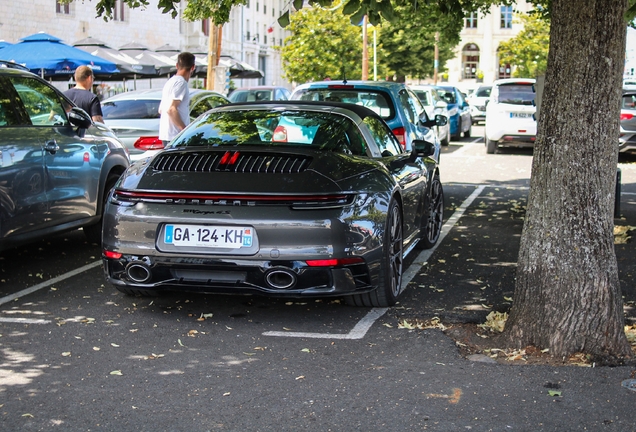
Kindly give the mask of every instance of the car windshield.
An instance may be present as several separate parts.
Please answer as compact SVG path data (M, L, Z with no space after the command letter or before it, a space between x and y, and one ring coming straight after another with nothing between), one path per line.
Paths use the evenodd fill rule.
M438 91L439 96L445 101L450 104L454 104L457 103L456 96L452 89L446 88L439 88Z
M170 144L169 148L180 148L247 145L252 146L300 146L315 150L334 151L349 154L362 155L366 154L359 128L350 119L337 114L294 110L239 110L233 111L210 112L202 116Z
M481 87L476 90L475 95L477 97L489 97L491 92L492 87Z
M395 115L394 106L389 95L384 92L365 89L358 89L344 85L325 88L311 88L300 90L293 98L305 101L325 101L349 103L367 107L373 111L385 120L391 120Z
M266 101L273 100L273 90L236 90L230 94L229 99L233 102L243 102Z
M525 84L520 84L517 83L513 84L503 84L498 87L498 102L503 103L521 105L532 105L535 98L535 94L531 83Z
M118 100L114 101L106 101L102 103L103 118L108 120L121 119L154 119L160 117L159 110L160 100Z
M431 96L428 91L414 89L413 91L424 106L432 106L433 104L431 100Z

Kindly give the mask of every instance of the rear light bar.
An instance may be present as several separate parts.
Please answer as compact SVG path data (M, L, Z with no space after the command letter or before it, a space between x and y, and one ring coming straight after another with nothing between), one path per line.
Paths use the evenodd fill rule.
M354 194L303 195L248 195L193 193L134 191L118 190L113 193L113 199L120 204L128 203L132 205L138 202L175 203L179 204L194 205L239 206L276 205L286 205L296 209L336 208L351 204L355 198Z
M356 88L352 85L337 84L335 85L328 85L327 88L330 89L352 89Z
M135 141L134 146L135 148L146 151L147 150L159 150L164 148L163 140L160 140L158 136L148 136L144 137L142 136Z

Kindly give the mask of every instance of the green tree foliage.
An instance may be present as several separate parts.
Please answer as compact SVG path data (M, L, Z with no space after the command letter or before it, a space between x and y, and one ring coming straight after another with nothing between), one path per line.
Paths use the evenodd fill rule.
M281 50L282 57L284 61L284 69L287 80L300 83L325 79L336 79L341 80L345 75L347 79L361 79L362 41L362 32L361 27L352 25L347 17L342 13L341 8L331 9L324 9L320 7L305 8L292 15L288 29L291 33Z
M383 62L391 74L399 77L408 76L416 78L432 77L434 70L434 57L435 33L439 31L439 64L442 65L455 56L453 50L460 40L459 34L463 24L463 19L456 19L442 12L436 2L422 5L415 14L412 5L395 7L395 18L394 22L386 22L382 23L380 42L385 55Z
M513 76L518 77L533 78L545 74L549 48L549 37L550 27L549 22L534 14L521 14L516 17L523 24L524 28L517 36L500 44L500 49L499 53L501 62L514 66Z

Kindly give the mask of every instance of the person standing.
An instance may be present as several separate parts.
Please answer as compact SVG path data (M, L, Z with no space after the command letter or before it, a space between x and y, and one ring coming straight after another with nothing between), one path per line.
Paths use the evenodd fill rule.
M191 75L195 69L195 58L193 54L188 52L183 52L178 55L177 62L177 73L169 79L163 87L162 98L159 109L160 115L159 139L163 141L164 145L171 141L176 135L188 125L190 121L189 110L189 104L190 98L188 84Z
M103 123L103 116L99 99L92 91L92 87L94 80L94 75L92 69L87 66L79 66L75 71L74 76L76 83L75 87L63 93L76 104L80 108L81 108L89 114L94 122L99 122Z

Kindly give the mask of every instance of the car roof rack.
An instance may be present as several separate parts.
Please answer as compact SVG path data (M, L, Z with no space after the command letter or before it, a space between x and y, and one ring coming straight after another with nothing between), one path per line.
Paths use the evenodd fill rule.
M0 68L5 68L16 69L26 71L30 71L27 67L21 64L10 61L2 60L0 60Z

